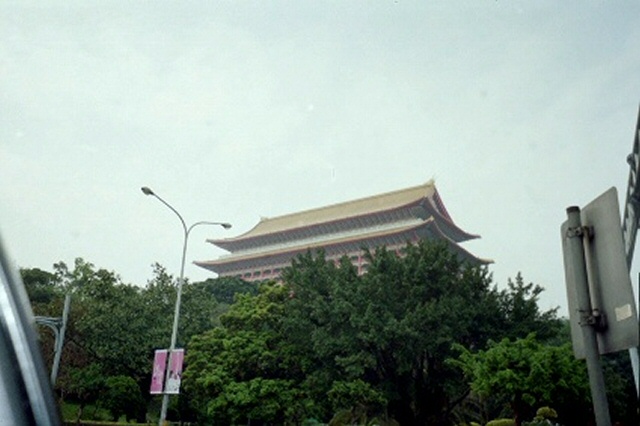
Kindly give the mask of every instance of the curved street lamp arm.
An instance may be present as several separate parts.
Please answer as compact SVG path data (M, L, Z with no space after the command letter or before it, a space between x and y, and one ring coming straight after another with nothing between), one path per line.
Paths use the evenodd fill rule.
M146 187L142 187L141 189L144 194L146 195L150 195L156 198L166 206L177 215L182 225L185 236L188 232L186 224L183 218L177 210L171 205L158 195L151 190L150 188Z
M233 226L231 224L222 222L201 221L197 221L199 222L194 223L190 226L188 228L186 231L187 236L191 231L191 230L197 226L202 225L217 225L222 227L225 229L229 229Z

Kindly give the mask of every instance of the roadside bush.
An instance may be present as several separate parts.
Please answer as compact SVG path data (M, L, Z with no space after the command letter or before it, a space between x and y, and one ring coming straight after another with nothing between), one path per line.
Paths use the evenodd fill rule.
M127 420L136 419L140 419L144 422L144 412L145 410L143 398L138 384L133 378L126 376L114 376L108 378L105 383L106 390L100 400L102 406L110 412L114 421L117 421L123 414Z
M516 426L516 424L515 420L511 419L495 419L490 421L485 425L488 426Z

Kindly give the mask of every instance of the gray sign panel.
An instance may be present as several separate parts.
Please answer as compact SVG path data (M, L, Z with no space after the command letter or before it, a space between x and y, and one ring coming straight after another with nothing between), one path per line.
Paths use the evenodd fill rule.
M597 334L599 350L601 354L614 352L638 346L640 338L635 302L627 266L620 219L617 192L615 188L611 188L582 209L581 214L582 225L591 228L590 237L585 236L585 254L589 279L589 292L593 309L598 309L605 316L606 328ZM566 221L561 228L565 262L565 271L572 337L574 353L577 358L585 358L580 321L580 314L577 307L575 282L573 266L568 263L566 246L568 227Z

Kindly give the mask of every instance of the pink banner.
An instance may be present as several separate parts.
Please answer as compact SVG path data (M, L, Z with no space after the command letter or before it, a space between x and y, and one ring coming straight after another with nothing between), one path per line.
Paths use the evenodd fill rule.
M179 394L181 381L184 357L184 349L176 349L171 352L171 355L169 361L169 370L166 381L165 394Z
M152 376L150 390L150 394L163 394L163 385L165 373L167 362L167 350L156 350L155 353L154 359Z

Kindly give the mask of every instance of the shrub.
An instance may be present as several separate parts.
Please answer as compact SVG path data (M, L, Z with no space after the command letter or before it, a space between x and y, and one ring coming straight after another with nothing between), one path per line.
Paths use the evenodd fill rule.
M495 419L490 421L485 425L488 426L516 426L515 420L511 419Z
M548 407L544 406L546 407L542 407L537 410L535 420L554 419L556 419L558 416L557 412L552 408Z
M106 379L106 389L100 399L103 405L112 415L113 420L116 421L124 414L127 420L139 418L144 409L144 403L138 383L133 378L126 376L113 376Z

